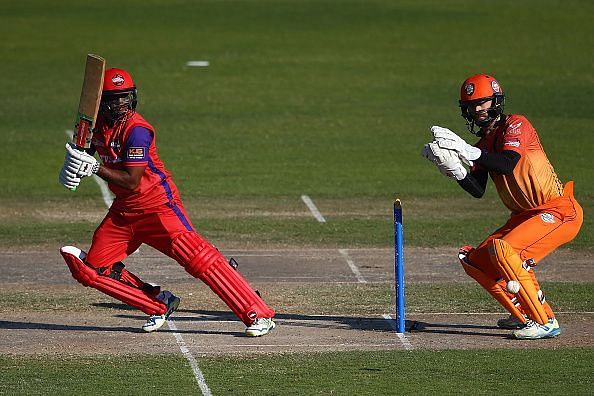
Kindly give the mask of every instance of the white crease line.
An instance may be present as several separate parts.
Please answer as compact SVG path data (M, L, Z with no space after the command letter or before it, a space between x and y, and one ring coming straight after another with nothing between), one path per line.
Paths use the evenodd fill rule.
M309 343L296 345L296 344L241 344L219 345L216 346L217 349L222 348L247 348L252 349L263 348L288 347L301 348L324 347L351 347L355 348L368 347L394 347L394 342L384 343L380 344L374 343L357 343L349 344L345 343L327 344L313 344ZM214 345L194 345L190 348L212 348ZM209 353L205 351L201 351L201 353Z
M347 251L344 249L338 249L339 253L344 257L352 272L353 272L357 279L359 283L367 283L367 282L364 278L360 272L358 268L349 256Z
M109 208L112 204L114 199L110 191L106 182L95 174L93 174L93 178L100 188L105 205ZM75 133L71 130L66 130L66 134L72 141L73 133Z
M414 348L404 333L396 333L403 346L406 350L413 350ZM397 329L395 321L390 315L384 313L383 318L387 320L391 328L395 331L397 331Z
M315 218L321 223L325 223L326 221L325 219L317 208L316 206L309 196L305 195L301 195L302 200L306 205L309 209Z
M168 326L172 331L175 337L180 350L184 356L189 362L199 387L201 391L203 396L211 396L212 394L208 386L207 385L203 374L199 367L197 362L193 355L190 352L177 328L173 321L169 318L167 321Z
M409 314L416 315L461 315L465 316L488 315L508 315L508 312L503 311L501 312L409 312ZM555 311L555 314L594 314L594 311Z

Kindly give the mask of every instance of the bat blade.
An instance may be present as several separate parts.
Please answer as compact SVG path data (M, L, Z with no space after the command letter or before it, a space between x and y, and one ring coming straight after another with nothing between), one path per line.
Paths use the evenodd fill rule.
M80 149L89 148L93 131L95 125L100 103L102 91L105 66L105 61L102 57L92 54L88 54L86 61L85 72L76 121L75 132L73 138L73 143Z

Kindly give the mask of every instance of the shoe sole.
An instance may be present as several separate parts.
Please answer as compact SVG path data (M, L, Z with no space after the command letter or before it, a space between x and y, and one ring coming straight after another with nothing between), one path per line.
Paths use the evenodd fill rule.
M561 330L560 328L552 330L550 333L542 336L528 337L521 337L523 336L518 337L515 333L514 336L516 339L529 340L552 338L559 336L561 334Z
M276 327L276 325L273 321L272 324L269 328L261 331L252 331L246 330L245 334L249 337L259 337L267 334Z

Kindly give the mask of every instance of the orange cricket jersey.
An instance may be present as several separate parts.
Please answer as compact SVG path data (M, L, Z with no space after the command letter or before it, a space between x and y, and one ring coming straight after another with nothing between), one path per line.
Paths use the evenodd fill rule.
M512 213L517 213L538 207L556 198L563 196L563 186L548 159L540 142L537 132L527 119L521 115L509 115L504 123L479 141L476 146L489 152L500 153L505 150L511 150L521 154L520 159L511 175L505 175L490 171L490 176L494 183L501 200Z

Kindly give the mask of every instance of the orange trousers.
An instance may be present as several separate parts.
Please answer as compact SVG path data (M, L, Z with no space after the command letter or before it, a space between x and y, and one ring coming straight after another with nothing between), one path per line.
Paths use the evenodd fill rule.
M512 215L507 222L488 237L474 250L470 253L468 258L474 267L478 268L490 278L496 281L503 277L492 263L487 248L489 241L496 239L502 239L512 246L522 260L533 259L535 265L558 247L573 240L580 230L583 220L583 211L573 194L573 182L568 182L564 187L564 195L536 208ZM533 280L538 291L540 289L533 270L531 272ZM547 303L545 308L549 317L554 316Z

